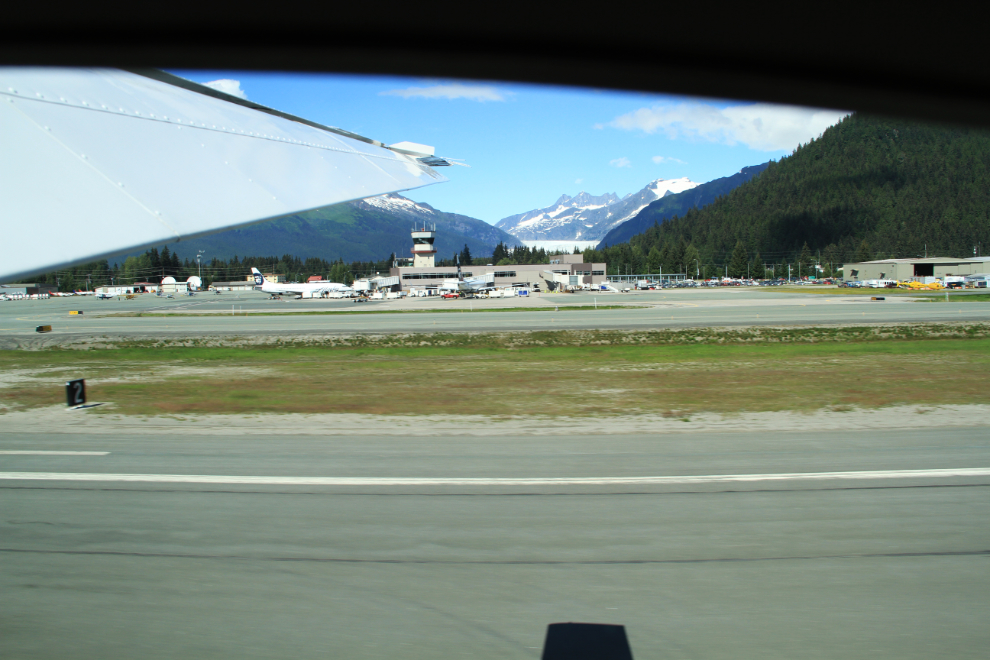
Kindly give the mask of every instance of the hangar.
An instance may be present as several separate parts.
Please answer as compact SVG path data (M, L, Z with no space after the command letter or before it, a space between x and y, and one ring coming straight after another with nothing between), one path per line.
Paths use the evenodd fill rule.
M990 257L982 257L963 259L948 257L909 258L889 259L843 264L843 277L845 281L889 280L908 281L929 278L941 279L947 276L965 276L990 272Z
M0 285L1 293L15 295L21 295L28 296L35 295L50 294L58 291L58 286L42 283L10 283Z

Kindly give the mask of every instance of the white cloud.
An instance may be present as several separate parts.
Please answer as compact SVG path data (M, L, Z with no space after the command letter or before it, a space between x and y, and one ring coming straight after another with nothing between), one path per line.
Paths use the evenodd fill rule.
M632 166L630 160L626 157L619 157L621 158L614 159L609 162L609 165L618 168L629 168Z
M508 94L490 85L475 85L459 83L449 83L447 84L439 84L426 87L412 87L381 92L380 95L393 95L405 98L454 99L465 99L479 102L498 101L505 101Z
M819 136L825 129L839 121L848 112L759 103L721 108L707 104L693 102L689 103L662 105L639 109L616 118L608 125L625 130L639 130L649 134L661 133L671 139L682 138L707 140L732 145L741 143L753 149L763 151L790 150Z
M653 156L651 160L655 163L658 164L666 162L672 162L680 164L685 164L685 162L681 160L676 158L657 155L658 156Z
M247 100L247 94L241 89L239 80L225 79L219 79L219 80L203 83L204 85L219 91L242 99Z
M582 184L584 180L581 178L579 178L574 181L575 186L576 185L580 185Z

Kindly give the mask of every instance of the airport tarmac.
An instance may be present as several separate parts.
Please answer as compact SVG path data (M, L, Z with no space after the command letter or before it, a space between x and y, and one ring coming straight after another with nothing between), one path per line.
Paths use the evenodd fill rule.
M37 325L52 325L50 337L123 336L142 338L211 335L262 335L511 331L515 330L675 328L709 326L768 326L927 322L990 322L990 302L919 302L920 297L876 292L886 300L873 302L869 296L756 290L747 288L681 289L620 294L545 294L528 298L447 300L416 298L356 303L349 300L272 300L259 292L211 294L165 299L146 294L134 300L97 300L91 296L32 301L13 301L0 304L0 338L32 336ZM526 311L491 311L506 308L521 308ZM380 312L376 313L302 313L304 312ZM136 312L169 316L135 316ZM81 310L83 315L69 315L70 310Z
M0 656L7 658L363 658L538 658L548 622L577 621L625 624L635 658L870 658L983 658L989 645L990 541L990 427L969 428L861 431L522 436L239 437L148 432L126 435L19 433L0 431L0 592Z

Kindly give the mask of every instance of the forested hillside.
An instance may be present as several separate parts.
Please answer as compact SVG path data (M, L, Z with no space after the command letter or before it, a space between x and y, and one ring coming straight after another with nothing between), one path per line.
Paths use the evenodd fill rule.
M712 275L728 269L739 274L741 263L753 274L765 265L776 264L775 273L801 259L836 265L848 260L929 255L971 257L975 247L990 244L990 133L984 130L926 125L854 114L830 128L819 138L796 149L792 155L769 164L765 172L707 206L656 224L625 243L586 253L587 261L609 261L609 272L697 272Z
M629 240L634 236L648 229L655 223L661 223L670 218L683 214L691 209L704 207L764 171L770 162L758 165L745 167L739 172L733 175L716 179L679 193L667 195L651 203L636 216L611 230L603 239L599 245L604 246L621 243Z
M503 241L514 242L513 237L480 220L461 215L434 210L424 219L379 208L362 201L335 205L177 243L171 247L182 258L193 259L199 250L203 250L208 258L216 257L227 260L237 255L288 254L303 260L314 258L330 262L340 259L346 262L384 260L392 253L405 257L411 256L412 241L410 235L411 227L427 220L437 228L436 248L441 256L460 251L466 243L476 254L491 254L495 245Z

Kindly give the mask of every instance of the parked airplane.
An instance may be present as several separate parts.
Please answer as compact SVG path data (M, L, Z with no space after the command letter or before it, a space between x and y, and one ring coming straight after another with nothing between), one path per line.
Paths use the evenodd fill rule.
M260 286L263 292L277 295L284 294L291 294L309 297L321 297L332 292L348 293L353 292L353 288L343 284L323 281L292 284L279 284L268 281L258 269L251 268L256 286Z
M457 278L445 279L439 287L440 291L454 291L464 294L476 294L482 291L490 290L494 289L494 273L489 273L479 277L465 278L458 260L457 267Z

